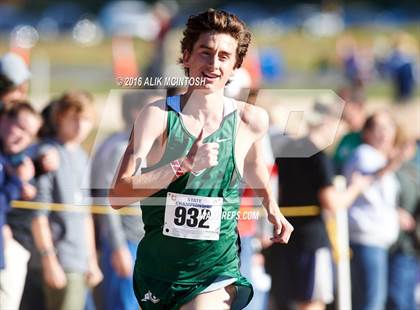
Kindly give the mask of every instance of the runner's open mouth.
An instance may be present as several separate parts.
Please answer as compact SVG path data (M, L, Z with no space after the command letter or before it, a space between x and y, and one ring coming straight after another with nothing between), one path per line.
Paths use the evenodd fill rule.
M220 77L220 75L209 73L202 72L202 74L205 78L212 79L216 79Z

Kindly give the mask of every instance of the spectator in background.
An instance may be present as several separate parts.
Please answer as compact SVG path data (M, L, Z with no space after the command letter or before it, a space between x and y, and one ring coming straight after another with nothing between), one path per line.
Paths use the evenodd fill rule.
M399 310L416 310L415 294L415 290L418 273L418 259L420 252L415 238L416 222L414 217L420 205L420 171L419 162L415 163L416 147L415 140L410 138L404 130L400 128L397 135L397 146L403 150L402 155L403 163L396 173L401 188L398 200L398 213L400 228L400 232L398 240L391 246L389 258L389 280L387 308Z
M137 245L144 235L143 224L141 217L125 215L120 216L117 212L110 212L100 218L101 262L101 267L104 273L102 297L104 298L102 308L112 310L116 309L125 310L137 309L138 305L133 289L133 271ZM128 143L130 132L139 111L147 104L158 99L160 93L156 90L142 90L138 92L131 92L123 95L122 114L124 122L124 130L108 137L98 148L93 159L91 179L92 192L96 204L108 206L108 189L113 186L112 181Z
M361 130L366 120L365 103L365 97L362 88L344 88L339 91L338 95L344 100L345 104L343 112L342 119L348 127L348 133L344 135L338 144L334 154L333 158L337 173L342 173L343 166L354 150L357 147L362 143Z
M391 169L386 169L394 146L396 134L396 126L390 115L384 111L379 111L367 118L362 131L363 144L358 147L345 165L344 173L349 181L355 172L375 177L373 183L365 189L352 205L349 211L349 230L352 253L351 267L352 285L353 308L362 310L375 309L384 309L386 301L387 287L388 255L388 249L396 240L398 236L397 200L399 192L399 183Z
M87 286L96 286L102 279L102 274L98 266L95 247L93 223L91 215L84 211L76 212L68 212L77 206L83 206L90 205L90 195L83 191L90 186L83 183L83 179L88 171L86 154L80 145L92 129L94 117L93 97L85 92L72 91L64 94L54 105L52 113L53 120L56 130L56 134L53 139L42 141L45 146L57 149L61 163L57 170L43 175L39 178L37 184L38 192L36 200L40 202L65 204L70 210L50 212L46 209L37 211L32 221L32 229L36 245L41 257L40 267L42 268L47 309L84 309L86 297L88 291Z
M42 271L39 267L39 263L40 259L39 254L36 248L31 228L34 211L26 209L12 209L8 214L7 221L12 230L14 238L26 249L30 252L31 256L27 265L27 273L24 282L24 288L19 309L24 310L35 309L45 309L45 301L43 287L43 278ZM59 164L59 159L58 154L55 149L45 149L41 152L39 144L33 144L23 152L13 155L13 162L19 162L22 157L26 154L31 157L34 162L35 170L35 178L30 182L36 182L36 179L41 175L57 169ZM51 121L42 113L43 122L41 128L45 128ZM9 267L15 270L20 270L24 267L14 265ZM38 127L33 127L32 135L35 135ZM40 136L40 129L37 136Z
M267 251L266 263L267 269L272 277L272 283L271 294L276 304L276 309L324 309L326 305L333 301L333 277L330 245L321 210L332 212L341 207L348 207L368 182L368 178L356 174L346 192L340 193L333 186L334 171L332 163L323 150L328 146L329 138L337 125L338 119L332 107L324 103L317 103L309 120L309 131L307 136L297 139L288 138L276 155L276 161L279 177L279 206L284 208L291 207L299 208L307 206L317 206L318 210L311 215L287 218L296 229L287 246L273 244Z
M17 103L27 100L29 85L29 79L31 78L31 74L24 60L18 55L14 53L6 53L0 60L0 111ZM48 171L56 169L58 165L58 156L56 152L52 151L53 152L48 151L41 154L37 157L36 147L30 147L26 152L29 157L31 157L34 162L36 170L36 174L40 174L44 171Z
M372 74L374 62L369 48L360 44L353 36L347 34L337 39L336 47L337 55L342 66L344 76L348 82L353 87L364 87Z
M394 91L394 97L397 102L405 102L413 97L416 83L415 71L416 64L415 62L418 56L415 50L417 49L417 41L406 34L403 33L396 36L394 46L388 61L388 68L392 80Z
M156 18L159 24L159 32L153 41L153 55L144 75L148 77L155 78L162 77L164 73L165 69L165 44L168 34L172 27L172 19L176 13L176 3L174 8L171 3L162 1L157 1L154 5L152 11L153 14Z
M52 99L43 109L42 108L41 115L43 119L43 123L38 134L39 138L44 139L49 139L53 138L56 134L56 130L54 122L52 113L54 109L54 106L58 100L56 99Z
M29 79L31 75L26 64L22 58L16 54L12 53L6 53L0 60L0 110L11 105L15 100L25 100L27 97L29 85Z
M18 309L24 286L27 268L27 263L30 253L23 247L26 243L20 238L23 236L13 229L13 235L8 225L4 226L5 222L5 213L10 206L10 201L20 199L31 200L36 194L36 188L29 182L34 178L35 170L32 160L23 153L34 140L41 123L39 116L29 103L21 102L4 109L1 115L0 126L0 137L1 141L0 162L0 269L6 267L6 269L0 271L0 309ZM3 250L3 239L5 240L4 245L6 260L4 263ZM8 213L15 213L16 209Z

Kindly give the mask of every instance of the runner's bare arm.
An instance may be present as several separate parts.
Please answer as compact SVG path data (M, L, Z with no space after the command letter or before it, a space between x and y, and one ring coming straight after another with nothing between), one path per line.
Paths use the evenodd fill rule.
M156 140L165 132L167 113L165 109L165 100L159 100L157 102L147 105L139 114L132 131L128 145L121 161L120 167L114 178L113 187L109 192L109 200L111 205L114 209L118 209L135 202L143 199L157 192L161 189L166 187L176 178L172 168L169 164L144 174L138 174L137 172L140 168L141 163L147 156Z
M247 136L252 136L254 141L245 157L244 168L243 172L245 181L263 200L264 206L269 205L271 200L275 202L274 196L269 185L269 172L263 158L261 141L268 129L268 118L267 114L263 109L253 106L247 105L243 110L243 119L248 126L250 134Z
M255 142L252 145L245 158L244 167L244 177L247 184L254 189L257 196L262 198L262 203L267 212L268 219L274 226L274 235L272 240L275 242L287 243L293 230L292 226L281 213L271 189L269 173L262 153L261 139L266 133L268 129L268 115L262 108L256 108L252 110L253 119L249 126L255 138Z

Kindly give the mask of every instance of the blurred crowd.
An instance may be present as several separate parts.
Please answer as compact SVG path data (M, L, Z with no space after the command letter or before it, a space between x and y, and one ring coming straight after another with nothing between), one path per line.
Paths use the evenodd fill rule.
M328 218L340 209L348 209L351 256L352 299L354 309L416 309L415 288L419 280L418 263L420 240L418 219L420 215L420 162L417 138L398 124L387 110L378 110L368 114L362 80L364 75L358 66L357 55L346 55L344 73L349 79L349 85L337 91L345 104L342 114L337 112L335 103L317 102L311 111L315 117L308 119L306 133L298 137L288 135L273 124L263 142L264 154L280 207L296 209L316 205L318 212L308 215L287 217L296 229L288 245L270 244L271 229L263 215L257 220L242 219L238 224L241 241L241 271L253 282L255 293L249 309L321 309L335 301L333 238L328 228ZM133 123L143 105L162 96L162 90L128 93L122 97L121 111L124 122L124 129L107 137L97 149L91 162L82 145L95 126L97 117L93 96L85 91L68 91L52 99L40 112L28 100L29 81L33 78L25 62L16 54L8 53L0 58L0 254L0 309L138 309L132 287L132 275L137 245L144 233L141 216L121 215L115 212L98 215L76 206L108 205L107 192L128 141ZM396 98L403 100L412 96L414 84L401 54L396 47L389 70L399 86ZM234 80L225 91L227 96L242 97L241 87L253 88L247 99L252 104L258 94L257 83L244 74L236 86ZM347 128L332 152L325 149L329 133L337 131L337 121ZM251 190L244 185L242 210L254 210L259 205ZM347 185L340 191L334 184L336 175L344 175ZM244 66L252 71L252 63ZM172 89L168 96L178 92Z
M385 80L390 81L393 89L393 98L395 102L401 103L408 102L414 95L417 79L418 81L418 62L417 64L418 52L417 39L409 34L404 32L394 34L392 38L377 36L371 46L362 43L351 35L347 34L338 38L336 45L337 55L346 78L352 87L364 87L374 79Z

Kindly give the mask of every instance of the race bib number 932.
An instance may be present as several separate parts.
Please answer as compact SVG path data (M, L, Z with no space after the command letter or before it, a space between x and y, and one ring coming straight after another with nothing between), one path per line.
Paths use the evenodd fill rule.
M167 193L163 233L165 235L180 238L203 240L219 240L223 200L221 197L207 197L174 193L169 192Z

